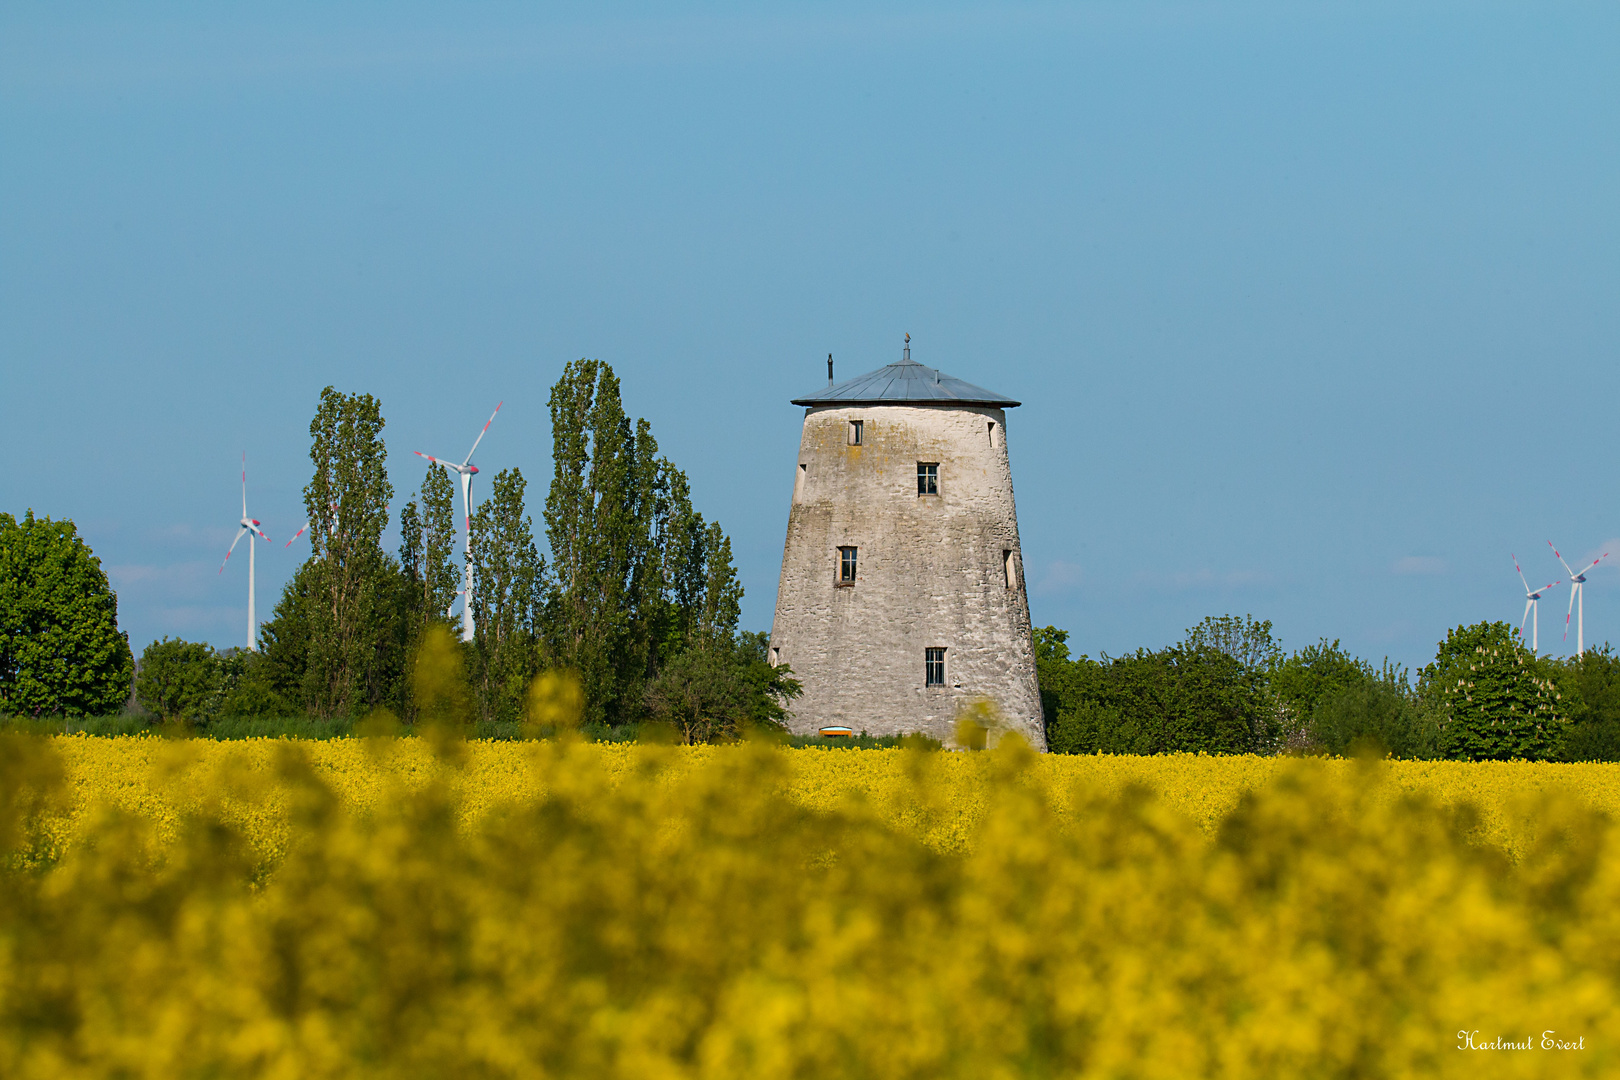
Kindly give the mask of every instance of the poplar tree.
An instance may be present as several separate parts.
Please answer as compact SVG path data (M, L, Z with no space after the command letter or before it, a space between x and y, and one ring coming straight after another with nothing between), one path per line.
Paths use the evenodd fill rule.
M406 720L414 720L419 709L413 693L415 660L429 627L449 624L449 612L459 592L460 576L454 564L456 533L453 506L454 487L445 469L430 465L415 499L410 500L400 514L401 543L399 556L402 574L401 633L405 669L396 694Z
M479 506L472 519L472 545L474 642L479 708L483 719L518 720L529 681L538 671L537 616L545 567L534 542L531 520L525 515L524 498L526 483L519 469L504 470L495 477L490 497Z
M312 548L307 585L308 649L304 678L305 704L320 716L355 712L393 696L398 686L400 651L396 616L399 573L380 545L393 489L388 479L380 402L368 394L343 395L330 386L322 390L320 405L310 427L314 475L304 491Z
M590 359L569 364L551 393L554 475L544 508L552 570L546 586L547 631L554 660L579 671L585 692L588 721L621 722L641 715L645 688L668 660L684 651L700 633L729 639L734 633L742 590L731 563L729 542L718 525L709 525L693 510L686 476L661 456L646 420L631 423L621 404L619 381L608 365Z
M434 465L428 471L421 485L418 498L410 501L402 511L400 561L407 583L412 591L408 606L413 622L413 640L428 622L434 620L447 621L458 592L460 577L454 563L456 535L453 506L454 487L444 469Z

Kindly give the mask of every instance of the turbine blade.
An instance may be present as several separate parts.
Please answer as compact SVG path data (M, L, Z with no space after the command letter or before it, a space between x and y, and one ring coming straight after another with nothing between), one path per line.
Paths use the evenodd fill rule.
M245 485L246 487L245 468L245 450L242 456L242 517L247 518Z
M1572 587L1570 591L1570 598L1569 607L1566 613L1566 626L1563 637L1563 641L1567 641L1568 632L1570 621L1576 598L1579 593L1581 587L1581 583L1577 581L1572 581Z
M499 410L504 404L504 399L497 406L490 418L486 423L477 438L463 463L464 466L470 463L473 455L482 438L489 428Z
M1534 598L1528 598L1517 632L1522 636L1522 630L1525 623L1529 618L1533 606L1535 602Z
M1556 557L1564 567L1569 574L1573 577L1575 572L1570 568L1568 564L1562 557L1555 545L1548 539L1549 547L1552 549Z
M463 466L447 460L437 458L417 451L412 452L427 460L434 465L442 466L451 471L461 474L466 471Z
M1519 565L1516 559L1516 555L1510 555L1514 563L1516 571L1520 576L1527 596L1529 596L1531 591Z
M287 543L284 548L289 547L305 533L309 529L309 524L307 521Z
M239 529L218 571L222 574L224 568L235 548L244 534L249 531L246 527L239 526Z

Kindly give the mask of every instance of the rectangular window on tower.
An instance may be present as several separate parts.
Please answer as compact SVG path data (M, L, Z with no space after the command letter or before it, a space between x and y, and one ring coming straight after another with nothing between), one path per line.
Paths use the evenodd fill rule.
M929 687L942 687L946 685L945 658L946 649L942 647L930 647L925 650L925 685Z
M938 463L931 463L919 462L917 466L917 488L919 496L939 495L938 478Z
M858 548L851 546L838 548L839 557L838 562L838 574L836 583L841 586L852 586L856 583L857 573L857 560Z
M848 441L850 446L859 446L863 445L864 423L862 420L849 420L849 426Z
M1008 589L1017 589L1017 571L1015 563L1014 553L1009 549L1004 549L1003 555L1005 582Z

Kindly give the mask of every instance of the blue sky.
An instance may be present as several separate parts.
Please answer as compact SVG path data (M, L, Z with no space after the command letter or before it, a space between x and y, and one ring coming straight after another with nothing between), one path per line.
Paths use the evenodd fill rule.
M164 633L234 645L245 636L246 565L216 573L237 517L239 454L248 452L250 510L278 541L259 550L259 613L266 617L297 559L280 544L301 523L310 415L325 384L383 400L397 509L422 478L413 449L460 457L498 399L507 403L478 454L486 475L515 464L533 480L534 512L550 474L547 392L568 359L601 357L737 547L747 627L770 626L801 415L787 400L821 384L828 351L845 378L895 360L909 330L917 360L1024 401L1008 423L1034 621L1067 627L1079 652L1163 646L1207 613L1267 616L1289 648L1336 636L1357 653L1421 665L1449 625L1521 615L1512 551L1537 585L1563 575L1545 541L1586 559L1620 545L1612 478L1620 272L1619 10L1607 5L1154 3L859 5L65 5L13 2L0 9L0 448L0 509L73 518L109 570L135 648ZM1620 640L1620 568L1601 569L1587 594L1587 640ZM1544 603L1541 642L1559 652L1566 592Z

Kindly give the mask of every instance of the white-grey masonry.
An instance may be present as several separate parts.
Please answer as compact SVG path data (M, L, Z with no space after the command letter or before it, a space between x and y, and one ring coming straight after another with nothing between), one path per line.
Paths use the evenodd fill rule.
M772 634L772 659L789 664L805 690L792 707L791 729L808 734L832 725L877 734L921 732L949 741L960 706L974 698L989 698L1035 747L1045 746L1008 451L1005 410L1018 403L912 363L908 360L799 400L806 407Z

